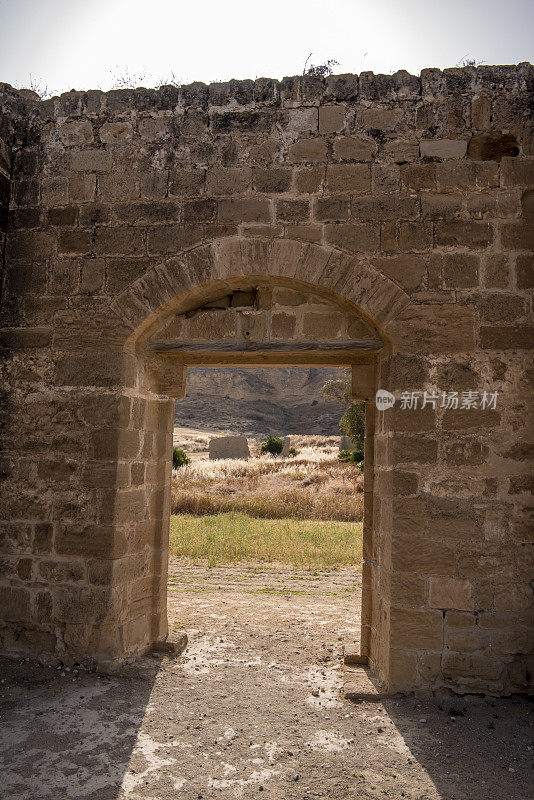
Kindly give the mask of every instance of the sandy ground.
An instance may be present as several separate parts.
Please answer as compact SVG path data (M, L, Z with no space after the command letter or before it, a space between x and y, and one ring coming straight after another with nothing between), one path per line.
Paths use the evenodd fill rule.
M191 643L181 658L151 657L121 676L101 676L74 669L43 667L23 661L1 661L0 797L11 800L216 800L262 798L276 800L383 798L419 800L526 800L533 797L534 707L524 698L497 700L443 696L431 701L397 697L378 703L353 704L340 698L342 638L353 642L358 636L359 576L351 571L312 573L287 569L231 567L209 570L193 565L172 564L169 584L170 618L175 630L187 630Z

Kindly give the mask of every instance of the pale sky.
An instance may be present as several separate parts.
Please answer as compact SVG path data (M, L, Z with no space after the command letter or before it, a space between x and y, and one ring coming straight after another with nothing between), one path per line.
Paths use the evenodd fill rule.
M55 94L69 89L112 88L126 72L134 78L134 85L152 86L173 77L178 82L211 81L301 74L308 54L313 53L310 63L320 64L333 57L340 63L335 73L368 71L390 73L403 68L416 75L423 67L456 67L465 57L487 64L510 64L534 60L534 0L379 0L266 0L260 3L249 0L13 0L0 0L0 80L22 88L34 84Z

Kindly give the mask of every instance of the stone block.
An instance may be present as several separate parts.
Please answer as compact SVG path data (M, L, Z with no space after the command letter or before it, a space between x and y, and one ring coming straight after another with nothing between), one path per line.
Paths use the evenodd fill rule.
M252 171L253 173L253 187L255 191L266 193L276 193L285 192L290 189L292 178L292 169L285 167L254 167Z
M283 438L283 447L281 452L279 456L287 458L290 456L291 442L291 438L290 436L286 436L284 437Z
M135 380L137 366L132 359L121 353L98 353L86 352L81 362L78 354L70 354L58 357L56 363L54 373L54 384L62 386L99 386L104 387L131 386Z
M139 135L148 141L155 141L167 138L169 134L169 128L167 120L157 117L146 117L138 119L138 127Z
M136 173L120 172L115 171L113 174L100 176L98 182L98 196L103 200L113 202L134 199L139 196L139 179Z
M369 196L359 197L354 197L351 204L351 214L353 218L367 220L409 220L414 219L419 216L419 203L418 198L405 195L390 195L392 194L378 195L374 194Z
M340 136L334 140L334 158L338 161L372 161L377 151L376 143L371 139L366 139L362 136Z
M399 535L394 533L392 541L392 569L397 572L405 572L418 574L422 576L431 576L454 577L456 570L456 555L457 545L415 536Z
M76 206L67 206L63 207L57 207L49 209L47 216L47 221L49 225L56 226L72 226L76 224L78 216L78 210Z
M270 202L266 199L260 198L235 198L231 199L224 199L219 202L219 222L254 223L270 223L272 214Z
M441 264L441 272L444 287L453 289L474 287L478 285L479 281L479 257L473 254L461 253L455 253L453 254L444 254L440 256Z
M480 345L483 349L494 350L500 350L531 349L534 345L534 328L527 325L512 326L514 325L504 326L497 325L488 327L485 326L480 328Z
M472 308L455 306L446 304L440 305L429 304L425 306L419 306L416 312L412 310L407 310L400 315L392 326L399 338L399 344L404 352L429 353L452 353L471 352L474 348L474 316Z
M290 163L310 163L325 162L327 159L327 146L325 141L319 138L304 138L299 140L290 146L288 158Z
M133 128L131 123L127 121L114 121L110 122L107 122L99 128L99 137L101 141L107 144L116 144L130 142L133 136Z
M490 97L483 95L475 95L471 101L471 128L478 130L485 130L489 128L491 124L491 107L492 105Z
M390 603L394 606L404 606L416 608L426 605L427 592L426 582L423 577L406 573L395 573L392 577L390 584Z
M69 200L69 180L63 176L51 176L49 177L44 177L41 182L41 203L46 207L65 206Z
M290 108L283 110L280 117L280 125L289 132L296 133L312 133L317 131L318 127L318 109L314 107L310 107L302 106L303 107Z
M524 297L520 295L496 293L497 292L486 292L479 295L475 300L477 309L479 313L481 322L488 323L510 323L519 321L526 314L525 301Z
M143 231L135 227L118 227L114 228L98 228L95 233L93 250L96 255L139 255L145 252L145 247L143 237Z
M534 184L534 158L518 158L504 157L501 162L501 170L502 186L509 187L522 186L531 188Z
M86 149L73 151L71 157L71 167L74 172L100 172L105 173L110 171L112 167L112 158L110 152L103 149Z
M52 551L54 536L54 528L51 523L44 522L35 524L33 540L33 553L37 555L43 555L48 554Z
M328 134L337 133L343 130L345 126L345 106L328 105L324 105L319 107L319 132L322 134Z
M201 225L193 225L163 225L154 227L148 231L148 250L150 254L169 253L176 253L185 248L190 247L202 241L203 235L203 230ZM135 248L128 252L135 253Z
M365 164L333 164L327 166L326 175L326 189L330 192L349 192L358 194L362 193L369 192L371 188L371 178L370 167Z
M453 609L461 611L474 611L473 584L469 581L464 579L433 577L429 578L429 603L431 607L442 609Z
M451 246L472 248L475 249L484 248L490 245L494 238L494 232L490 223L475 221L469 222L455 221L445 222L445 221L436 222L435 231L435 241L437 246Z
M445 652L442 659L443 673L446 678L457 682L458 678L475 679L480 682L480 687L487 686L487 681L496 681L502 676L503 666L500 661L483 656L479 656L452 652Z
M376 368L374 364L368 365L353 365L351 371L351 399L362 402L374 402L376 389ZM354 335L349 324L348 335L351 339Z
M324 165L319 167L314 167L297 169L295 172L295 182L298 193L316 193L321 190L325 175L325 169Z
M216 200L209 198L200 198L192 200L186 200L183 205L183 223L187 226L216 221L218 208Z
M350 219L350 197L337 196L331 197L322 197L317 199L315 207L315 216L318 221L338 221Z
M516 261L516 271L517 289L529 289L534 288L534 255L518 255Z
M513 250L525 250L530 251L534 250L534 225L531 220L524 221L504 222L501 227L501 243L503 248Z
M223 436L210 439L209 446L209 459L249 459L250 453L247 440L245 436Z
M472 428L492 428L498 426L501 420L501 413L497 410L483 409L477 408L463 409L458 409L444 410L442 421L442 426L444 430L458 430Z
M471 189L495 188L499 186L499 171L498 166L495 162L483 163L477 163L462 159L458 161L452 160L436 164L436 173L437 187L439 191L456 190L461 190L465 191Z
M28 621L31 617L31 596L29 591L24 588L9 586L0 586L0 607L2 610L2 619L6 622L23 622Z
M188 336L192 339L206 341L217 341L223 339L229 339L237 336L237 319L235 313L231 311L219 310L214 309L207 311L197 311L188 321Z
M403 111L399 108L392 108L368 107L361 110L361 126L367 130L372 130L387 131L394 130L401 121L403 116Z
M92 245L90 233L87 231L76 229L77 230L62 231L60 234L58 244L58 250L60 253L71 254L81 254L90 253Z
M296 319L294 315L281 312L279 313L273 313L271 320L271 334L273 339L289 341L293 339L295 335L296 323Z
M456 466L477 465L485 463L488 457L489 451L488 446L482 443L478 437L470 437L453 435L444 439L442 443L442 459L445 464Z
M390 645L395 648L404 648L416 650L425 650L438 651L442 649L443 643L443 618L441 612L436 610L421 610L392 607L390 614Z
M216 166L208 169L206 176L206 192L215 195L225 195L245 193L252 183L252 171L250 167L224 167Z
M9 257L15 259L27 259L31 261L40 261L54 255L56 250L56 236L51 233L43 231L33 231L29 230L12 232L8 239L7 246L7 252Z
M433 227L431 222L425 221L419 221L415 222L402 222L399 227L398 244L400 250L404 252L422 252L430 250L433 244Z
M169 195L188 197L200 194L203 189L205 181L206 173L205 169L175 169L170 173L169 188Z
M398 164L403 164L417 160L419 156L419 143L415 140L407 140L397 139L385 143L385 153L388 158Z
M309 220L310 216L310 203L306 200L279 200L276 204L276 218L282 221L289 222L303 222Z
M140 175L140 197L147 199L161 199L167 197L168 193L169 174L167 170L154 169L145 171Z
M460 139L435 139L431 140L422 140L420 143L420 153L422 157L430 158L449 159L461 158L466 155L467 147L467 141Z
M58 133L63 143L68 146L89 144L94 141L93 129L91 123L88 119L80 119L63 123L58 126Z
M404 186L408 189L417 191L424 190L436 190L436 165L432 163L418 163L416 164L403 165L401 169L401 179Z
M444 194L425 192L421 197L421 210L422 216L437 220L446 219L454 219L460 215L463 205L463 196L459 193ZM449 244L461 244L453 240Z
M422 464L437 463L438 444L437 440L424 435L406 436L397 435L393 439L393 456L397 464L408 463L415 463Z
M336 312L322 312L306 311L304 315L302 325L303 335L306 339L315 340L333 340L339 337L341 333L343 322L343 314Z
M248 341L265 341L267 337L268 325L268 321L264 313L260 311L243 311L240 316L241 336Z
M359 79L357 75L349 74L343 75L331 75L326 78L327 95L339 101L349 101L357 99L359 92Z
M421 283L426 273L426 262L420 255L400 255L396 256L373 258L372 265L409 291L416 289Z
M311 225L301 224L287 224L284 226L286 238L299 240L309 242L321 242L322 238L322 226L310 224Z
M68 200L71 202L77 202L81 203L90 202L94 200L96 192L96 176L92 174L79 173L69 176L68 182Z
M337 225L330 225L325 226L325 234L327 242L339 248L348 250L349 252L364 253L374 252L379 249L380 239L380 230L378 225L370 223L351 224L347 223L342 223Z

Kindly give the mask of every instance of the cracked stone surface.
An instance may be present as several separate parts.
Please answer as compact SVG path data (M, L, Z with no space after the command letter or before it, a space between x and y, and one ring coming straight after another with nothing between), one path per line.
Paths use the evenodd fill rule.
M533 797L534 709L524 698L496 700L445 695L425 701L412 697L395 697L376 703L352 703L340 697L342 641L354 642L358 635L360 575L348 570L314 573L279 567L258 568L242 566L212 569L174 562L169 577L169 616L173 630L187 630L191 644L179 660L163 656L145 658L139 668L112 676L93 675L76 668L44 667L25 660L0 661L2 797L17 800L198 800L263 797L278 800L385 798L416 800L523 800Z

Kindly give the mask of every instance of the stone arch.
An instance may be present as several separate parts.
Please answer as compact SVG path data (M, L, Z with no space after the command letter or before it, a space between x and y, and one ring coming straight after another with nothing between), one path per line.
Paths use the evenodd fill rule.
M150 268L124 291L113 299L110 306L126 325L135 332L128 342L129 346L154 321L155 317L173 308L173 304L185 295L192 300L204 291L199 288L213 281L248 275L275 276L284 280L303 281L340 297L357 307L361 313L379 327L387 339L387 326L410 304L410 298L400 286L360 258L329 246L284 239L272 240L230 237L199 246Z
M137 458L140 480L136 494L118 489L114 509L114 535L126 536L133 527L134 550L128 557L145 565L145 575L139 583L140 598L129 594L125 605L121 651L112 654L113 659L135 654L167 635L166 584L168 523L170 512L170 464L173 398L179 396L186 380L160 378L167 362L147 351L147 338L168 318L197 307L224 290L243 286L243 282L269 281L272 285L313 291L329 303L357 317L372 331L378 348L360 358L356 353L345 354L335 363L353 365L353 374L359 377L356 397L369 400L366 451L366 496L364 588L362 606L362 653L383 683L389 686L389 616L387 604L388 559L390 550L387 537L381 542L373 535L373 508L375 504L375 433L374 390L379 359L376 352L388 355L395 349L388 331L411 304L404 290L362 259L327 246L295 241L229 238L198 246L151 268L125 291L114 298L109 306L131 333L124 342L123 394L129 399L130 415L124 430L118 430L115 455L118 472L130 459L130 440L133 426L141 432L141 443ZM377 483L383 496L389 493L383 480ZM145 518L138 522L136 516L141 508L147 509ZM176 376L176 360L170 361L169 371Z

